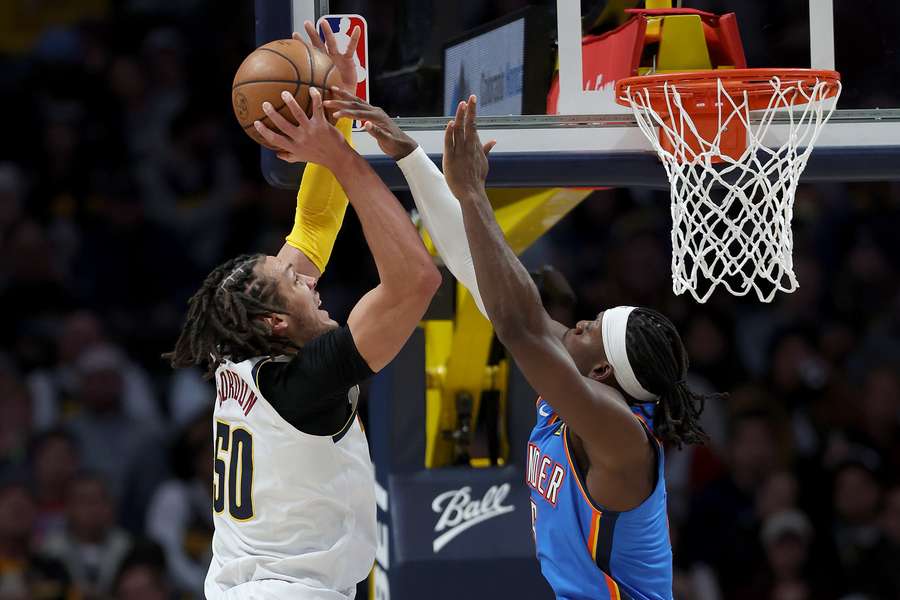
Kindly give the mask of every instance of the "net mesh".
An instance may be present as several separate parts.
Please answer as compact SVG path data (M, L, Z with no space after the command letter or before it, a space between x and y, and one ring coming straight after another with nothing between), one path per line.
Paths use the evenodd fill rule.
M632 108L639 128L652 143L666 170L671 189L673 293L690 292L698 302L705 302L719 285L740 297L754 291L762 302L770 302L777 291L792 292L798 287L792 264L793 240L791 226L795 190L820 132L834 110L841 83L832 81L797 82L771 77L771 98L762 110L753 110L749 92L730 89L718 78L715 92L717 128L711 139L701 133L676 85L664 83L664 101L653 97L649 89L626 89L622 100ZM723 134L733 125L747 129L747 149L736 159L723 150ZM780 145L764 145L777 118Z

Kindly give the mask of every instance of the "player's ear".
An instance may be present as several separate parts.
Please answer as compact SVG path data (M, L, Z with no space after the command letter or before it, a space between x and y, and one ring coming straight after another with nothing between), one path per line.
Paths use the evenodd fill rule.
M271 314L263 317L263 320L272 332L274 335L283 337L287 335L288 324L284 316L279 314Z
M605 360L596 364L592 369L588 375L590 378L602 383L611 383L613 375L613 371L611 365Z

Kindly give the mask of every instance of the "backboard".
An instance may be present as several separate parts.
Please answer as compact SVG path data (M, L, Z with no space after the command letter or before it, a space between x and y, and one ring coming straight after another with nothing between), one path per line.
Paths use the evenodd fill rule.
M261 44L301 29L302 20L328 13L360 12L369 22L371 101L385 108L437 160L441 152L446 116L455 99L473 91L482 98L479 125L483 137L499 141L492 155L490 185L496 187L554 186L573 187L605 185L667 187L666 175L630 113L614 102L612 82L596 76L582 60L582 25L599 33L614 28L625 16L613 6L644 6L635 0L587 1L547 0L543 2L463 0L450 3L386 2L339 0L257 0L257 42ZM748 67L809 67L841 71L844 89L837 111L823 131L802 180L807 181L848 181L900 179L900 59L895 31L900 30L900 4L875 0L684 0L683 6L718 13L736 13ZM399 171L366 134L355 134L355 145L393 188L405 186ZM299 170L264 153L263 169L272 184L295 187ZM546 104L557 47L559 59L557 112L547 116ZM771 132L775 143L785 130L776 123Z

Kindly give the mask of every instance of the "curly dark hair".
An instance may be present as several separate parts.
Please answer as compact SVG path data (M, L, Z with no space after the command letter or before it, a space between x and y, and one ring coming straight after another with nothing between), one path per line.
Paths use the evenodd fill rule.
M224 358L239 362L253 357L288 353L296 350L298 346L286 338L275 337L262 317L283 310L284 303L277 291L277 281L257 274L255 268L265 260L264 254L245 254L228 261L215 268L206 278L200 288L189 300L187 318L173 351L161 355L175 368L202 366L205 378L210 379Z
M629 316L626 333L626 345L629 362L634 366L635 375L642 386L650 392L659 396L653 419L654 432L663 440L672 443L679 448L686 444L706 443L708 437L698 421L707 399L723 398L724 394L698 394L690 390L685 380L689 364L687 352L675 327L669 319L652 309L636 308Z

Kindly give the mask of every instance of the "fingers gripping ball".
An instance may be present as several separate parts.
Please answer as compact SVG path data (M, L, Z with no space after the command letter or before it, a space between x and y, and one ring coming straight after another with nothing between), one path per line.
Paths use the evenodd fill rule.
M294 39L273 41L258 48L245 59L238 69L233 82L232 94L233 110L243 130L259 144L269 147L252 124L257 119L274 131L279 131L263 111L262 104L266 101L270 102L276 110L290 122L296 125L296 121L281 97L282 91L287 91L295 97L300 107L310 116L311 110L310 86L318 88L325 99L330 98L330 88L341 84L340 76L332 61L326 54L302 41Z

